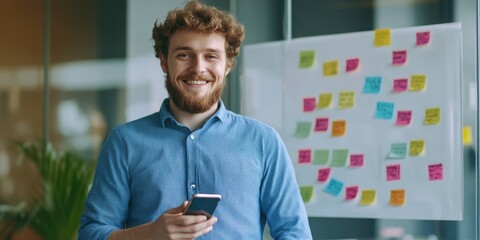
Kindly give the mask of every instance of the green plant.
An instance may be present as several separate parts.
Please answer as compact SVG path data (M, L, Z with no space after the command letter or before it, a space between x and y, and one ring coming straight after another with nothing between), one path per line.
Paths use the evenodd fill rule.
M34 143L16 143L20 153L29 160L33 162L37 167L42 179L42 192L39 192L32 206L24 202L16 206L0 205L0 222L5 223L0 229L0 237L7 239L11 238L15 232L24 228L28 227L36 232L45 240L67 240L76 238L80 221L80 217L83 211L85 199L89 190L93 175L95 166L92 162L87 162L76 155L70 152L59 153L54 150L51 145L41 141Z

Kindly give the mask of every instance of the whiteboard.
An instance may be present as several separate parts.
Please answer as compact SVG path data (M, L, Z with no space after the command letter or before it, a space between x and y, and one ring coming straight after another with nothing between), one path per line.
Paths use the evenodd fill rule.
M308 215L312 217L336 217L446 220L461 220L463 213L463 193L461 129L461 26L458 22L398 29L388 29L390 42L384 45L379 37L385 30L372 31L302 38L278 42L248 45L243 50L242 89L242 113L270 124L279 131L286 145L295 168L298 183L302 190ZM346 71L347 60L358 59L359 65ZM313 61L302 66L301 59L313 55ZM430 36L426 42L417 43L417 32L420 36Z

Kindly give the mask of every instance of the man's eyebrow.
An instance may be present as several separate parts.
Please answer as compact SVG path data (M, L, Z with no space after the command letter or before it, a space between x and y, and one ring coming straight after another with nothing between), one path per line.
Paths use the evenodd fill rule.
M206 49L202 49L201 52L213 52L218 53L222 52L222 49L216 48L204 48ZM172 50L175 52L176 51L190 51L194 49L190 47L185 46L183 47L178 47Z

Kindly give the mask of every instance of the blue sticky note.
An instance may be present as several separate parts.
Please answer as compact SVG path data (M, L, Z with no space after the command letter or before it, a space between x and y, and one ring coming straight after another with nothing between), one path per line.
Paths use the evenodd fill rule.
M377 94L380 92L381 86L381 77L377 76L373 77L366 77L363 90L363 93L370 94Z
M344 185L344 183L340 181L335 179L331 179L330 181L324 190L325 192L334 196L338 196L342 190Z
M377 102L377 105L375 114L375 118L380 119L392 119L394 111L394 103L390 102Z

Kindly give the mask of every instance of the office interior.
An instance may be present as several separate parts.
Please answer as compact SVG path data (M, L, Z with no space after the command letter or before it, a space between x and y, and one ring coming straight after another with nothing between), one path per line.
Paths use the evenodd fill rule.
M158 110L163 99L167 96L159 63L153 54L151 32L154 22L163 19L169 10L183 5L183 0L86 0L82 1L60 0L26 1L5 0L0 2L0 101L0 205L15 205L32 197L39 185L40 178L34 166L27 161L16 161L19 155L13 142L46 139L55 149L73 151L87 161L95 161L106 134L115 126ZM400 28L443 23L460 22L462 26L463 52L462 75L462 121L471 131L471 141L463 144L463 187L464 211L462 221L355 218L309 217L313 239L479 239L479 232L477 143L478 127L477 67L478 49L478 1L470 0L228 0L204 0L207 4L232 12L246 28L245 45L307 37L366 31L382 28ZM241 83L242 54L240 54L236 70L231 73L222 99L230 110L242 114ZM15 234L14 239L41 239L35 232L25 229ZM271 239L266 232L265 239Z

